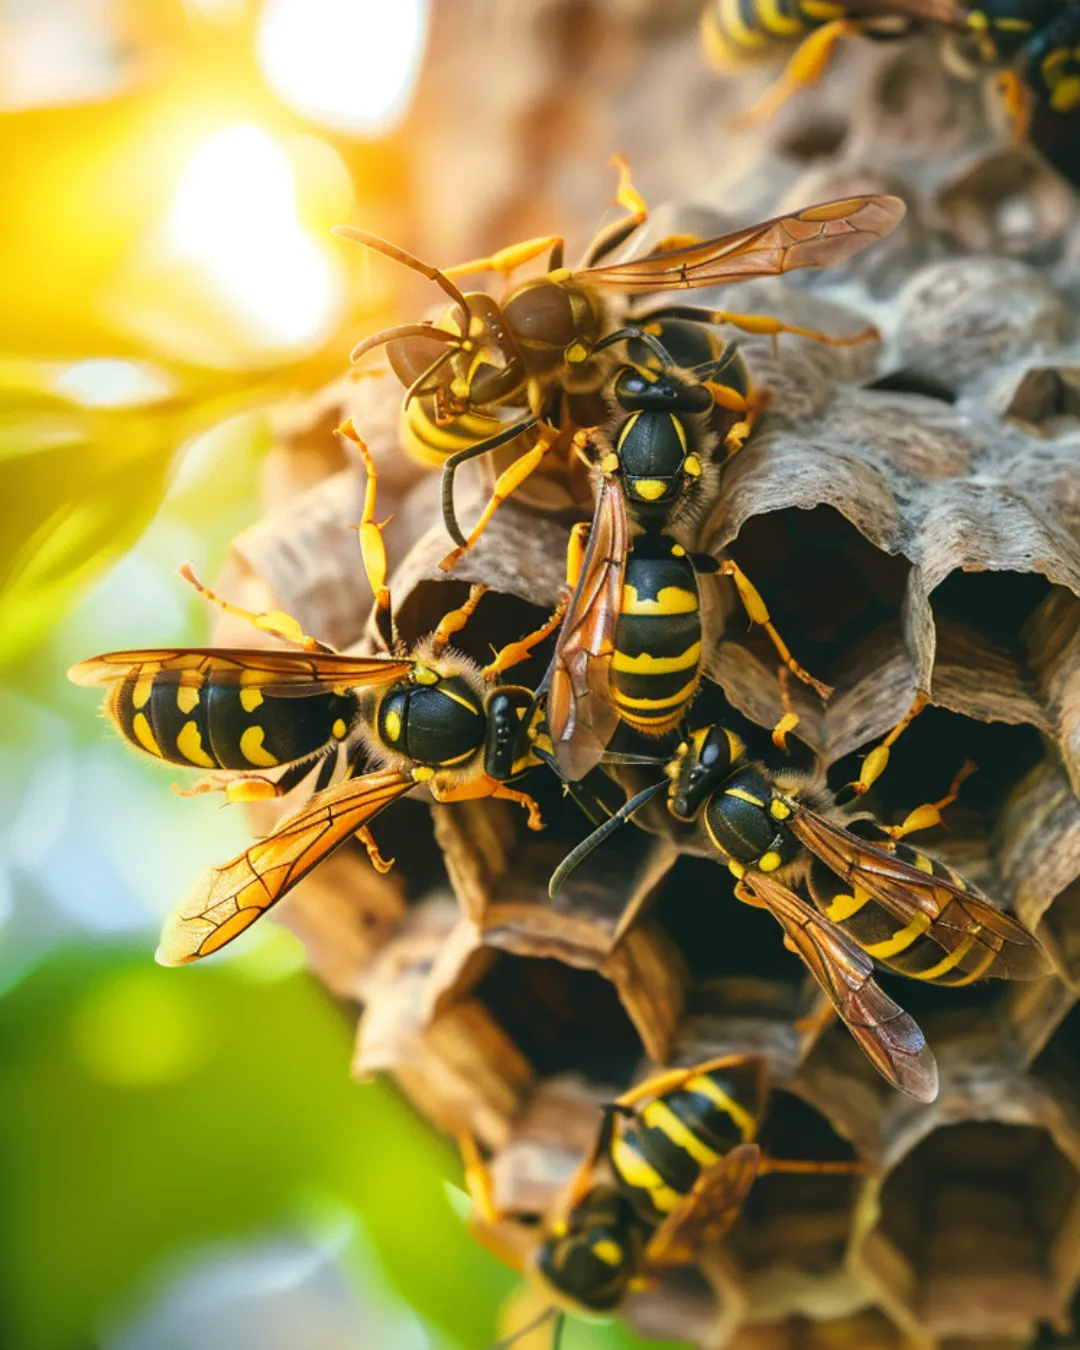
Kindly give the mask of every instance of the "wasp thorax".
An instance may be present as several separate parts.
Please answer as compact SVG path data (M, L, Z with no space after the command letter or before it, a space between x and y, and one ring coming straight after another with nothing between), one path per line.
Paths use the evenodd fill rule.
M707 832L715 847L737 864L758 866L762 871L772 871L794 858L799 849L798 842L783 823L790 813L789 808L773 796L771 787L760 771L751 766L740 769L728 776L719 789L713 792L706 803L704 820Z
M377 734L386 747L420 764L435 767L450 767L464 763L482 748L485 740L486 720L482 701L462 676L442 677L424 667L417 667L411 682L392 688L380 702L377 717Z
M707 797L727 779L744 758L745 746L737 735L723 727L715 726L694 731L689 744L680 745L678 755L669 766L669 776L673 780L669 795L669 810L678 818L688 820L694 817Z
M657 373L645 368L628 366L621 369L615 380L613 395L620 408L626 412L649 411L696 413L709 412L712 407L712 395L704 385L677 380L671 375Z
M538 1272L560 1299L592 1312L610 1312L620 1303L630 1282L639 1270L644 1243L643 1230L627 1201L609 1187L597 1187L584 1197L563 1223L538 1248L535 1259Z

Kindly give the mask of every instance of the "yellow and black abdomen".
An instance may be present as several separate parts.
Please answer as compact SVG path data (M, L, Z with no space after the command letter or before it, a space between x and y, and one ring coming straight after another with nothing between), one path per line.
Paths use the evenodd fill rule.
M305 760L337 741L343 740L355 724L358 710L355 697L327 691L304 696L283 698L264 694L258 685L215 681L195 671L184 672L185 682L177 682L175 671L162 672L152 663L137 669L112 689L105 707L126 739L136 748L169 762L190 767L247 771Z
M609 1160L620 1190L641 1218L655 1222L675 1210L694 1185L702 1169L716 1163L735 1146L753 1141L757 1131L759 1072L754 1064L696 1074L677 1090L650 1101L627 1117L618 1117L609 1147Z
M782 44L795 43L823 24L845 16L846 6L826 0L707 0L701 16L701 36L706 55L714 66L721 70L729 70L755 60L772 56Z
M402 446L411 457L427 468L440 469L451 455L479 444L502 431L507 424L498 418L470 412L463 413L444 425L439 425L435 418L435 401L433 397L414 398L402 411L401 424Z
M848 933L868 954L888 968L907 977L947 985L964 985L995 973L993 950L976 947L973 935L960 936L950 952L926 933L933 921L928 913L919 909L908 923L897 920L857 885L852 888L815 857L809 877L809 890L819 910ZM900 842L874 839L874 844L930 876L937 877L981 899L980 893L944 864Z
M699 589L693 564L679 545L665 533L638 535L627 561L621 612L616 632L610 678L611 698L622 720L647 735L661 735L678 725L696 692L700 677L702 642Z

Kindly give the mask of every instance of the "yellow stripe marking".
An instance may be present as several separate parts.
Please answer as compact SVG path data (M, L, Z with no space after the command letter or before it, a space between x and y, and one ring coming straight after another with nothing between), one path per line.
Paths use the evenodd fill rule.
M459 705L465 708L475 715L479 716L481 711L475 704L460 694L445 686L439 689L440 694Z
M465 762L471 758L477 753L471 749L458 756L442 760L438 762L440 767L451 767Z
M1060 79L1051 92L1049 102L1054 112L1065 113L1073 111L1080 103L1080 77L1072 76Z
M412 677L415 682L422 685L427 686L438 684L441 677L434 671L428 668L418 664L413 668Z
M133 731L140 744L151 754L158 757L164 757L154 737L148 721L144 714L140 712L135 714L133 721Z
M828 22L846 17L844 6L833 2L833 0L802 0L800 10L808 19Z
M185 758L195 765L207 768L216 768L214 760L207 755L202 746L201 735L197 724L193 719L184 723L176 738L176 747Z
M671 615L685 613L697 613L699 606L698 597L695 591L676 586L662 587L656 599L640 598L635 587L624 584L622 603L622 613L629 615L652 615L656 614Z
M705 1097L730 1118L742 1134L744 1142L752 1141L756 1133L756 1120L748 1111L732 1098L708 1075L699 1075L687 1081L683 1089Z
M770 850L761 856L758 860L757 865L760 870L767 873L777 870L782 864L782 859L778 853Z
M775 819L784 820L788 818L791 814L791 810L789 806L781 800L775 798L770 801L769 808L770 813Z
M932 917L924 911L919 910L908 925L894 934L892 938L873 944L863 946L866 953L877 959L886 959L906 950L932 923Z
M641 1112L642 1119L647 1127L658 1129L674 1144L686 1152L702 1167L710 1166L722 1156L695 1136L663 1100L658 1099L648 1103Z
M615 704L621 708L646 710L653 709L659 710L673 707L687 700L696 688L698 682L696 677L685 685L676 693L666 698L661 699L633 698L625 695L617 689L613 691Z
M613 654L612 669L619 672L648 675L669 673L698 666L701 654L701 643L697 642L680 655L671 657L657 657L647 653L632 657L618 650Z
M638 411L633 413L621 429L616 446L616 449L621 452L625 441L628 436L642 414Z
M140 667L139 675L132 693L132 703L137 710L145 706L151 695L155 675L161 670L160 663L152 662Z
M971 933L964 938L952 952L947 954L937 965L921 972L912 972L911 977L926 981L932 981L953 969L963 960L974 944L975 938L975 933Z
M796 15L784 15L780 11L776 0L756 0L756 8L761 23L772 34L783 37L797 37L806 30Z
M623 1248L612 1239L601 1239L592 1243L590 1250L593 1256L603 1263L612 1267L617 1267L622 1263L625 1254Z
M836 923L840 923L858 913L870 899L869 894L855 887L854 894L838 894L825 909L824 913L827 918Z
M744 789L736 788L730 788L725 790L724 795L733 797L761 808L765 808L765 802Z
M197 707L200 697L200 687L182 684L177 687L176 700L178 710L185 715L193 711Z
M684 457L685 458L688 449L688 445L685 430L679 418L674 413L669 413L672 422Z
M239 747L243 755L248 762L259 767L271 767L278 764L278 760L263 747L264 735L264 728L260 726L254 726L246 729L240 738Z
M993 19L993 27L1003 32L1030 32L1033 27L1031 22L1016 17L1001 17Z
M646 501L652 502L657 500L663 496L667 490L668 485L664 481L653 479L633 480L632 487L634 495Z
M753 50L759 49L769 41L765 34L749 28L744 21L739 9L739 0L719 0L718 7L719 24L726 37L741 46Z
M981 963L972 971L968 973L962 978L952 983L951 987L958 988L972 983L981 978L986 971L992 964L998 953L998 948L990 947Z
M348 729L345 719L339 718L334 721L331 729L331 733L334 738L338 740L344 739L347 733Z
M391 709L384 715L383 724L385 734L389 740L395 742L399 739L401 731L401 719L400 715L396 709Z
M618 1136L613 1140L609 1153L610 1161L617 1175L630 1187L646 1191L655 1207L662 1213L671 1213L682 1203L682 1197L665 1183L660 1175L623 1136Z
M264 697L260 689L256 687L249 687L240 689L240 703L245 712L252 713L263 703Z

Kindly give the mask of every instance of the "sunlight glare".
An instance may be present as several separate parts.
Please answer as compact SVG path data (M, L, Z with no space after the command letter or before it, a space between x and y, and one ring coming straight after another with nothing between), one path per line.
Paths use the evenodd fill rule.
M327 124L353 133L372 134L387 132L405 112L417 78L427 29L428 0L266 0L261 13L258 32L258 57L265 76L280 97L291 106Z
M240 124L217 133L197 150L183 175L166 222L166 238L177 261L194 263L226 302L244 319L258 345L290 347L312 344L327 333L340 304L341 278L332 256L304 231L298 219L293 173L288 157L269 135L252 124Z

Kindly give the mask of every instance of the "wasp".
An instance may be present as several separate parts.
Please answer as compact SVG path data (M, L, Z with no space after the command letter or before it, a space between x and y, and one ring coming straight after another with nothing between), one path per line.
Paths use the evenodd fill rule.
M491 256L441 270L374 235L351 226L337 227L336 234L386 255L438 284L451 303L437 323L407 324L372 334L353 349L354 362L378 347L385 347L390 365L404 386L404 443L425 464L443 466L443 510L446 527L460 550L447 565L475 543L498 506L527 480L559 440L568 419L560 404L602 392L615 362L614 346L631 339L652 344L649 325L670 318L729 325L750 333L791 333L840 346L874 337L876 329L839 339L771 318L664 304L649 310L633 310L631 297L668 291L696 289L803 268L832 267L892 231L906 210L895 197L867 196L828 202L709 240L668 239L645 258L619 263L602 262L647 219L647 207L630 182L627 164L617 157L621 178L617 200L629 213L596 235L577 270L563 267L563 238L553 235L512 245ZM466 538L455 517L449 477L461 463L520 439L524 451L499 477L477 525ZM520 266L547 253L547 272L510 288L500 302L484 292L461 292L454 278L486 271L508 278Z
M769 1073L763 1056L731 1053L687 1068L667 1069L648 1078L606 1105L593 1148L578 1169L522 1260L511 1255L512 1264L525 1265L553 1302L542 1318L562 1318L564 1310L591 1315L613 1312L631 1290L646 1288L666 1271L693 1264L700 1253L725 1238L758 1176L777 1173L854 1174L867 1171L861 1160L825 1162L768 1157L757 1140L766 1105ZM495 1205L490 1178L472 1136L460 1135L477 1236L506 1260L508 1247L500 1241L499 1226L505 1218Z
M77 684L106 687L104 712L132 747L169 763L214 771L193 790L223 789L230 802L281 796L315 772L315 795L232 861L206 871L166 924L157 958L165 965L184 964L210 954L234 939L355 833L364 842L374 867L385 872L392 864L381 857L368 828L380 811L422 784L439 803L494 796L521 804L533 829L543 826L535 800L509 785L530 768L549 760L532 690L504 683L499 677L554 631L560 612L534 633L503 648L482 671L448 644L472 614L487 588L473 586L464 605L445 616L429 639L407 654L396 641L381 530L376 520L375 469L365 445L348 423L341 430L355 441L370 471L360 532L365 567L376 598L376 624L384 651L374 656L342 655L303 632L296 620L282 613L254 614L222 600L181 570L209 601L298 649L191 648L118 651L81 662L68 673Z
M934 26L946 32L948 62L958 73L970 76L995 68L1018 141L1026 136L1060 172L1080 187L1080 158L1075 145L1080 133L1080 5L1074 0L991 0L964 6L955 0L708 0L701 15L702 43L709 58L719 70L729 71L797 42L798 46L781 77L738 122L744 124L768 119L799 89L815 84L824 74L837 41L854 34L880 39L898 37L918 26Z
M694 826L695 843L728 867L735 879L737 899L769 911L783 929L785 944L801 958L871 1063L892 1085L918 1100L933 1101L937 1091L936 1063L917 1024L874 981L875 963L910 978L956 987L990 977L1029 981L1049 972L1047 956L1035 937L952 869L901 842L905 835L938 823L973 766L964 765L944 799L916 808L900 826L882 827L888 838L879 842L860 836L868 821L843 822L822 779L748 761L743 741L727 728L712 726L694 731L667 765L666 778L638 793L566 858L551 880L554 895L577 864L615 828L667 787L667 809L676 820ZM887 754L868 759L863 790L882 770ZM624 932L637 915L624 913L616 933Z
M750 619L764 626L787 670L827 698L832 690L809 675L795 660L773 625L762 597L735 562L688 551L677 538L712 497L718 469L717 440L711 426L711 367L707 364L688 372L672 364L658 371L635 366L621 368L612 383L613 418L604 426L580 431L574 439L592 458L599 481L592 523L574 527L568 553L568 586L573 588L548 675L541 686L555 759L568 780L577 780L597 765L620 722L647 736L660 737L679 727L698 690L705 653L698 575L716 573L732 576Z

